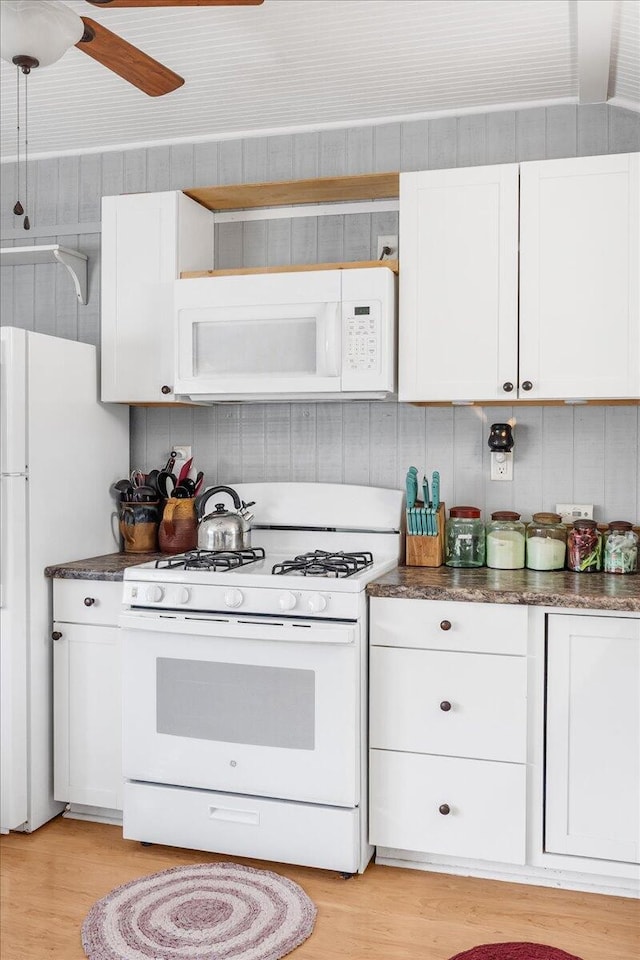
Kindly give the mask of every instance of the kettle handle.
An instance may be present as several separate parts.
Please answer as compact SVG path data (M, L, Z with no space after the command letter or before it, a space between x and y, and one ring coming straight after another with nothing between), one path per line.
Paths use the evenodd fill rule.
M195 498L195 502L196 512L198 520L203 520L205 504L213 494L220 492L228 493L233 499L234 508L237 510L241 508L241 501L237 493L234 489L227 486L216 486L207 489L201 494Z

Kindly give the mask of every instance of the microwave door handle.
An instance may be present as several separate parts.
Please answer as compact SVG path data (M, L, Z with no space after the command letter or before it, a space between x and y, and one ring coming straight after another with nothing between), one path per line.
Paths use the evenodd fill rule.
M324 311L324 370L317 372L330 377L338 377L341 373L341 332L340 301L326 303Z

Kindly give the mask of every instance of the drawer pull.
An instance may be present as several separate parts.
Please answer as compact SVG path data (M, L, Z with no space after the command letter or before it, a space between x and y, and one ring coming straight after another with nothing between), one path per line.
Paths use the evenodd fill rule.
M440 622L440 627L443 631L447 631L451 629L451 622L448 620L444 620Z
M84 605L87 607L94 605L96 601L95 598L89 597L85 597L84 600Z
M52 639L56 641L60 640L62 637L62 633L59 631L53 631L51 635Z
M447 712L451 710L452 706L451 702L445 700L440 703L440 708L443 712Z
M209 808L209 818L228 822L243 823L250 825L260 825L260 816L258 811L245 810L241 810L230 808L216 807L212 805Z
M449 805L445 803L446 804L441 804L438 809L439 809L439 813L443 815L448 815L450 812L450 807Z

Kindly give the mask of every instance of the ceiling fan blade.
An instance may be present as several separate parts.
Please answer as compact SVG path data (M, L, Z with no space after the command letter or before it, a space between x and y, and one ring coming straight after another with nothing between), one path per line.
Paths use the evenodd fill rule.
M259 5L263 3L263 0L86 0L96 6L109 7L160 7L221 6L244 5Z
M85 27L85 36L91 39L82 39L77 43L76 47L150 96L155 97L164 95L176 89L184 84L184 79L119 36L98 23L88 18L82 17Z

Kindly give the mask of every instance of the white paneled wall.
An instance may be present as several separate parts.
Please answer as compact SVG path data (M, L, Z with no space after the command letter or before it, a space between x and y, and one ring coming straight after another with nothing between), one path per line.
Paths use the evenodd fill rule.
M640 426L637 406L413 407L405 404L353 401L344 403L223 405L195 408L134 408L132 418L132 466L150 468L164 463L173 443L190 443L208 484L238 480L311 480L401 486L408 466L441 472L445 502L476 504L486 511L513 508L525 515L569 501L594 503L596 518L640 520ZM30 164L31 234L25 235L11 211L16 198L15 166L1 165L0 224L4 243L55 242L78 247L89 254L89 304L79 307L66 271L53 265L2 268L1 322L95 343L99 343L100 197L123 192L153 191L211 184L459 166L640 150L640 118L636 113L603 104L541 108L243 140L186 144L43 160ZM221 224L216 229L218 267L365 259L375 255L377 235L397 233L397 213ZM513 483L490 482L487 440L490 423L514 418L515 462Z

